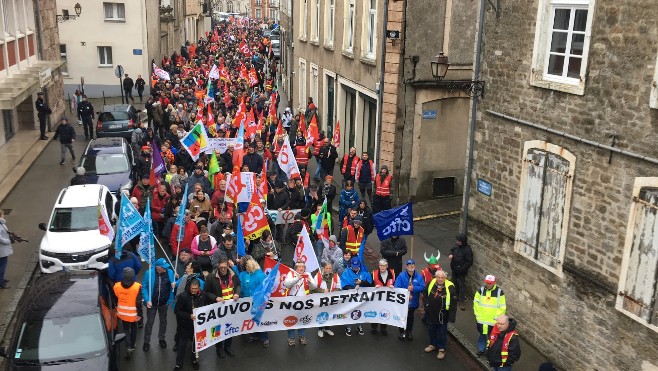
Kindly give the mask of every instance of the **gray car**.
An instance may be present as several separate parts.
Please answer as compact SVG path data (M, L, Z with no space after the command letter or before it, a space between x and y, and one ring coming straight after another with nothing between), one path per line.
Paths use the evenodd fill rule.
M120 105L110 105L104 106L102 111L98 112L97 127L97 137L122 137L130 140L132 135L134 128L138 127L139 119L138 110L131 105L125 104Z

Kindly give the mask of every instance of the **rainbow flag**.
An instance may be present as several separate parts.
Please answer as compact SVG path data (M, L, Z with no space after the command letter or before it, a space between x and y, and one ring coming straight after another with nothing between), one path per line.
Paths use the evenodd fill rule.
M198 122L186 136L182 138L181 143L188 152L195 162L197 160L201 152L207 149L209 141L202 122Z

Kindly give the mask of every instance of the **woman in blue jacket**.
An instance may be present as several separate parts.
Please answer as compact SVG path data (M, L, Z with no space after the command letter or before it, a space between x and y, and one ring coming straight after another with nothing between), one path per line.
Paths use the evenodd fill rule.
M423 276L415 270L415 261L411 259L406 262L406 270L400 273L396 279L394 285L395 288L401 288L408 289L411 294L411 299L409 304L406 327L406 334L404 329L400 329L399 339L404 341L405 337L409 340L413 340L413 335L412 335L414 320L414 312L419 306L419 297L425 287L425 282Z
M241 284L241 291L240 295L244 298L253 296L254 294L262 284L266 276L258 264L251 256L248 255L243 257L240 263L240 267L231 264L230 260L228 264L232 266L233 271L237 274ZM268 332L261 332L257 333L249 334L248 342L261 341L264 348L269 347L269 336Z
M339 203L339 223L342 223L344 219L348 212L348 209L356 209L359 203L360 199L358 193L354 188L353 181L349 180L345 182L345 188L341 191Z

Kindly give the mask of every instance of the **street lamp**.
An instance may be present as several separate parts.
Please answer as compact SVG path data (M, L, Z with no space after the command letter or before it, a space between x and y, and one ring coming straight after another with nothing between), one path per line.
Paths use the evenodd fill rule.
M56 17L57 22L63 22L69 20L74 20L78 17L80 16L82 8L80 4L81 3L76 3L74 7L74 9L75 15L70 15L67 13L61 14L57 14Z
M430 60L432 74L433 78L438 80L442 80L445 76L450 66L448 58L443 52L439 52L439 54Z

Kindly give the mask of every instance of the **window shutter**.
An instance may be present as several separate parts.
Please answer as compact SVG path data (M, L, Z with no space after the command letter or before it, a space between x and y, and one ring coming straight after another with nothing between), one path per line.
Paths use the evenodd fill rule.
M552 153L548 153L543 192L539 234L539 246L537 260L553 268L557 268L560 250L565 210L564 210L566 199L567 185L569 181L569 171L570 163L565 159Z
M519 216L519 221L523 224L518 237L520 244L520 254L535 258L537 250L537 244L539 233L539 222L541 215L541 204L545 172L546 152L536 149L530 149L527 154L524 160L526 168L526 174L525 185L522 189L523 211L524 215Z
M623 289L623 309L641 318L649 323L653 323L658 314L655 309L656 297L656 285L658 269L658 216L658 188L641 188L639 198L634 198L636 211L632 243L625 285Z

